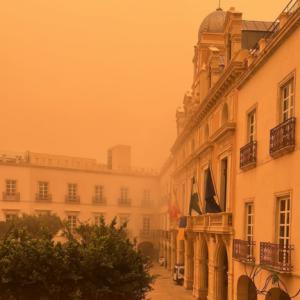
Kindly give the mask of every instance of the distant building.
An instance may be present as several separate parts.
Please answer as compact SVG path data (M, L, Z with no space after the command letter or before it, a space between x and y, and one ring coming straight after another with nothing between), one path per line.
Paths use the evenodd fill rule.
M99 222L99 217L103 215L108 222L115 217L120 225L128 220L128 230L131 237L136 238L138 242L153 241L153 235L155 227L155 213L159 197L159 184L157 172L131 168L130 146L116 146L109 151L109 159L110 165L99 164L95 159L83 158L28 152L24 153L0 153L0 196L1 200L0 219L9 219L22 214L39 214L54 213L69 222L71 229L81 222L89 221L95 223Z
M161 198L159 211L160 243L160 255L166 257L168 269L172 272L175 264L184 264L184 288L190 289L197 300L286 300L296 296L300 287L300 237L298 233L300 208L298 203L300 183L299 175L300 161L298 143L300 139L297 120L300 115L300 107L297 103L300 83L297 74L300 64L300 0L292 0L274 23L243 20L241 13L232 8L228 12L219 9L207 16L201 23L193 61L194 67L194 76L191 90L186 93L183 100L183 108L176 111L178 135L171 149L171 157L162 169L160 177ZM200 215L190 210L192 195L196 189L199 200Z

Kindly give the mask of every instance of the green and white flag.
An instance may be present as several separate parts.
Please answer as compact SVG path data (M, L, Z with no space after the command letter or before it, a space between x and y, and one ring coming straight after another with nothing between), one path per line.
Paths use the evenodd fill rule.
M198 191L197 184L194 176L193 175L192 182L192 188L190 202L189 209L189 213L190 217L192 215L192 211L194 211L198 213L200 216L202 213L200 207Z

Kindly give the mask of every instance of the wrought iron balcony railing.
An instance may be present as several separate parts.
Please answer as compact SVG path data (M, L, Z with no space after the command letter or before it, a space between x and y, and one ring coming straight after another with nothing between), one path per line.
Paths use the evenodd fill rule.
M238 239L234 239L233 242L233 258L242 262L249 263L255 263L255 258L253 254L254 246L255 246L255 242L253 241L242 240Z
M36 201L41 202L51 202L52 200L52 195L50 194L38 194L40 193L36 194Z
M278 272L287 273L288 273L292 272L293 268L292 263L292 252L295 248L291 245L284 245L266 242L261 242L260 245L260 264L274 270Z
M119 198L118 200L118 204L121 206L131 206L131 199L127 198Z
M277 34L282 26L281 25L281 17L284 16L287 18L289 18L294 15L294 14L299 8L299 0L290 0L289 2L280 14L268 29L264 36L262 37L267 41L265 42L270 43L274 38ZM259 51L259 47L258 42L254 47L253 51Z
M270 131L270 154L272 157L276 157L281 155L285 153L293 151L295 147L295 130L296 118L292 117L277 126Z
M93 196L92 200L93 204L102 205L106 205L107 203L106 198L97 196Z
M3 200L6 201L20 201L20 193L18 192L15 193L11 193L3 192Z
M144 229L140 230L140 237L145 238L152 238L154 236L154 232L150 230L142 230Z
M257 142L255 141L251 141L251 142L247 144L240 149L240 168L242 169L246 169L256 165L257 157Z
M77 195L66 195L65 200L66 203L80 203L80 197Z

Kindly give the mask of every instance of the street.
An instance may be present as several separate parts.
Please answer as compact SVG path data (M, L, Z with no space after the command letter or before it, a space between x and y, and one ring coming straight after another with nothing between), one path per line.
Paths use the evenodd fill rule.
M153 288L154 288L152 292L148 295L147 299L156 300L189 300L194 299L192 295L192 291L190 289L189 291L184 289L183 286L176 285L173 281L170 274L165 268L155 264L152 270L152 274L157 275L155 274L159 275L154 284Z

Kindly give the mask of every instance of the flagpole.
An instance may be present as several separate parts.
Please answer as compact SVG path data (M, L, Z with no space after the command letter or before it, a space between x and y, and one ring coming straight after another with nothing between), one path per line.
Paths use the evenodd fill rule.
M212 169L212 165L210 161L209 165L211 176L214 187L215 193L219 206L220 206L220 200L218 195L218 191L217 191L215 183L213 174Z
M192 178L191 190L191 194L189 200L189 215L190 217L192 212L191 205L191 200L193 193L194 178L194 175Z

